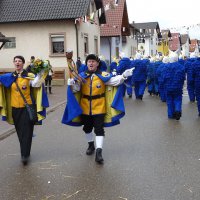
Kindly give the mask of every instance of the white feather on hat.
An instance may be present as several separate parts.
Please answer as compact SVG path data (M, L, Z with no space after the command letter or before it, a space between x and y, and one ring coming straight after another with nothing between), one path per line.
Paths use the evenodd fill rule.
M176 52L170 51L169 58L169 62L172 63L179 61L178 60L178 54Z
M66 53L72 53L74 51L71 49L66 49Z
M164 56L162 62L164 63L168 63L169 61L169 57L168 56Z
M141 60L142 58L142 56L138 51L135 56L135 59Z
M198 57L195 52L191 52L190 54L190 58L197 58Z

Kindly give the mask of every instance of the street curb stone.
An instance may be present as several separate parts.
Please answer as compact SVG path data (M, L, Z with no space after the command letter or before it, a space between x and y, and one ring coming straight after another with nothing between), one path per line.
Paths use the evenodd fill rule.
M14 133L16 132L15 128L11 128L9 129L8 129L2 133L0 133L0 141L8 137ZM52 112L53 112L57 109L64 104L66 104L66 100L64 101L63 101L59 103L54 106L53 106L48 109L47 110L47 115Z

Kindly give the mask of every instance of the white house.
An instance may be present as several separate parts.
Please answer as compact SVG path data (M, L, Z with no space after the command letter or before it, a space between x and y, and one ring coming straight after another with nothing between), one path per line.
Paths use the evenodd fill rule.
M137 29L141 31L135 35L138 40L138 50L142 52L144 54L142 55L151 56L156 55L158 51L157 52L158 44L158 38L161 37L160 30L158 22L148 22L144 23L135 23L131 24Z
M13 66L12 61L14 56L19 55L23 55L28 62L31 56L38 58L51 60L50 61L53 68L64 69L66 66L65 49L72 49L74 53L74 60L76 61L77 57L80 56L83 61L89 52L98 53L100 52L100 24L105 22L104 8L101 0L51 0L29 1L17 0L19 1L13 1L1 0L0 13L0 31L4 33L11 42L9 42L0 50L0 70L3 68L12 68Z

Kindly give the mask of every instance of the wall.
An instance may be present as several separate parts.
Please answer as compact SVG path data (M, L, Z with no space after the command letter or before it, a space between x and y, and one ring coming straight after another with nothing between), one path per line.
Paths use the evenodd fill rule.
M65 68L66 64L66 60L65 56L58 57L54 57L50 56L50 46L49 33L65 33L66 39L66 44L65 49L69 48L74 51L74 61L77 57L76 44L76 31L74 21L61 20L59 21L49 21L37 22L4 24L0 24L0 29L2 33L8 37L16 37L16 48L12 49L5 49L3 48L0 52L0 68L13 68L13 57L17 55L23 55L27 61L26 64L27 65L30 58L33 54L37 58L45 59L49 59L53 67L61 68ZM84 56L83 49L84 45L83 40L81 33L88 33L89 39L89 49L92 53L94 50L94 35L97 35L99 39L100 31L98 26L94 24L87 23L83 23L78 26L79 34L79 40L80 52L79 56L80 56L82 60L85 59L85 54ZM100 38L99 41L99 49L100 47Z
M125 54L126 57L132 57L130 56L134 57L136 53L137 47L137 40L134 39L127 36L126 39L126 43L123 43L122 50Z

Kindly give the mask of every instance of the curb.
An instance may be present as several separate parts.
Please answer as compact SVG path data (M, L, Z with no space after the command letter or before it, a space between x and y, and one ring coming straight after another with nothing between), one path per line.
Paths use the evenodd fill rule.
M2 133L0 135L0 141L8 137L14 133L16 132L15 128L11 128L9 129L8 129ZM66 100L64 101L63 101L48 109L47 110L46 114L48 115L49 113L53 112L57 109L64 104L66 104Z

